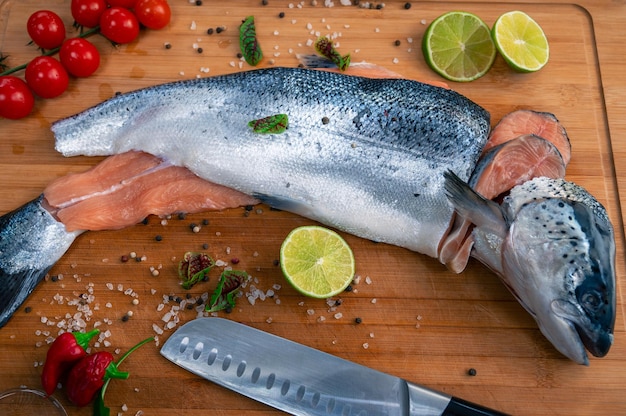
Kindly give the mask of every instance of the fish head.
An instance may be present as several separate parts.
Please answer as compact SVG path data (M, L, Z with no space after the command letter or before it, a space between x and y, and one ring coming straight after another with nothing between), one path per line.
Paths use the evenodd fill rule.
M542 332L561 353L578 363L588 365L589 361L585 349L594 356L601 357L607 354L612 344L616 310L615 287L615 248L613 228L603 207L582 188L570 182L545 178L537 178L513 189L503 204L510 225L501 247L502 270L500 276L520 302L536 320Z

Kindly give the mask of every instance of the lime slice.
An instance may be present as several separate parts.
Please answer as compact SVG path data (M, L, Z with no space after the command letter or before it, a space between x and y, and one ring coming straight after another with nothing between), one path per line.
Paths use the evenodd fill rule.
M492 39L489 27L477 16L468 12L455 11L444 14L435 19L426 30L423 40L422 47L426 62L436 72L448 80L466 82L474 80L482 76L491 68L496 56L496 49Z
M292 286L302 294L316 298L326 298L331 297L343 291L352 281L355 270L355 263L352 251L343 238L333 231L319 226L302 226L291 231L282 244L280 251L280 261L283 273Z
M529 16L525 13L520 11L512 11L504 14L497 19L492 29L492 36L498 50L508 64L515 70L521 72L533 72L538 70L545 66L549 58L549 46L545 34L539 25Z

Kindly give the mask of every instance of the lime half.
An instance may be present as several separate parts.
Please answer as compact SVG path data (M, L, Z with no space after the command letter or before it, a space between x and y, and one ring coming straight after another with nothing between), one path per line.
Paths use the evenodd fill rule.
M444 14L435 19L428 27L423 38L422 48L426 62L433 70L448 80L466 82L474 80L484 75L492 66L496 56L496 50L489 27L478 17L471 13L460 11L452 11Z
M284 276L295 289L305 295L316 298L328 298L342 292L352 281L355 271L355 263L352 251L344 239L334 231L318 226L302 226L291 231L282 244L280 251L280 263Z
M520 11L512 11L504 14L497 19L492 29L492 36L495 44L498 50L508 64L515 70L521 72L533 72L538 70L545 66L549 58L549 45L545 34L539 25L529 16L525 13Z

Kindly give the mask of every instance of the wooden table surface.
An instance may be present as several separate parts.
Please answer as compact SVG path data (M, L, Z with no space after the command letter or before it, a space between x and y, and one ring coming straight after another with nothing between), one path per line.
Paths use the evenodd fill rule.
M621 194L626 193L626 103L625 53L626 4L616 1L549 2L414 2L407 11L403 2L387 1L380 11L349 6L323 7L324 2L270 0L266 7L259 0L224 2L205 0L198 6L185 0L172 0L173 18L170 26L162 31L143 31L137 42L115 48L99 37L92 37L102 54L102 66L92 78L71 81L70 90L55 100L37 100L34 114L21 121L0 120L0 212L7 212L36 197L52 179L93 166L100 158L64 158L55 152L49 123L106 99L115 93L173 80L235 72L250 68L237 59L239 22L248 15L255 15L259 39L266 55L263 65L296 66L296 53L312 53L311 43L318 35L335 34L341 51L352 53L353 61L363 60L387 67L411 79L439 79L424 63L419 44L427 24L446 11L457 9L475 12L491 25L502 12L520 8L540 22L551 43L551 61L542 71L532 74L514 74L499 56L492 70L477 82L450 85L490 111L494 123L510 111L524 107L554 113L565 124L573 143L573 157L566 176L590 190L606 207L616 229L618 306L614 345L606 358L592 358L589 367L579 366L561 356L540 333L534 322L492 273L474 260L460 276L449 272L435 260L406 250L346 236L355 253L360 281L353 292L339 296L343 304L332 310L325 301L303 298L286 284L276 263L280 243L292 228L312 221L260 205L246 217L242 208L162 221L150 216L148 223L119 231L85 232L50 272L51 278L40 285L0 333L0 390L21 386L37 387L49 340L77 314L77 300L88 291L94 295L86 302L93 314L87 326L99 325L105 336L94 350L122 352L166 325L162 318L177 304L175 300L163 304L164 297L187 297L175 274L178 262L186 251L203 251L226 262L238 258L237 268L250 272L259 291L273 290L275 295L251 304L242 297L231 314L218 314L432 388L515 415L598 415L626 413L626 332L624 316L624 232ZM161 357L155 343L146 344L122 365L132 375L128 380L111 382L106 401L114 415L208 415L261 415L277 411L187 373ZM44 6L58 12L70 26L69 0L4 0L0 5L0 48L13 66L25 62L37 53L29 43L24 24L29 14ZM212 291L217 280L217 270L208 283L197 285L189 293L192 299ZM73 407L59 390L56 394L71 415L89 415L92 409ZM195 310L174 311L179 324L196 318ZM122 263L119 258L133 252L145 260ZM199 233L190 232L189 224L206 221ZM168 328L158 337L160 346L172 332ZM222 26L226 30L209 36L205 30ZM121 320L129 310L134 314L126 323Z

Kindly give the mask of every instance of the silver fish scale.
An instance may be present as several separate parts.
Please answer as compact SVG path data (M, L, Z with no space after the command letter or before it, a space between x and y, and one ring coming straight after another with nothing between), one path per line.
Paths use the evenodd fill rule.
M443 172L452 169L463 181L469 178L488 136L490 125L489 114L470 100L452 91L408 80L369 79L306 69L271 68L215 77L170 83L121 95L77 115L52 124L57 150L66 155L109 155L134 150L142 150L188 168L203 178L256 196L270 204L365 238L397 245L435 257L440 239L446 231L453 211L443 192ZM247 122L279 113L288 114L289 127L284 133L268 135L253 132Z

